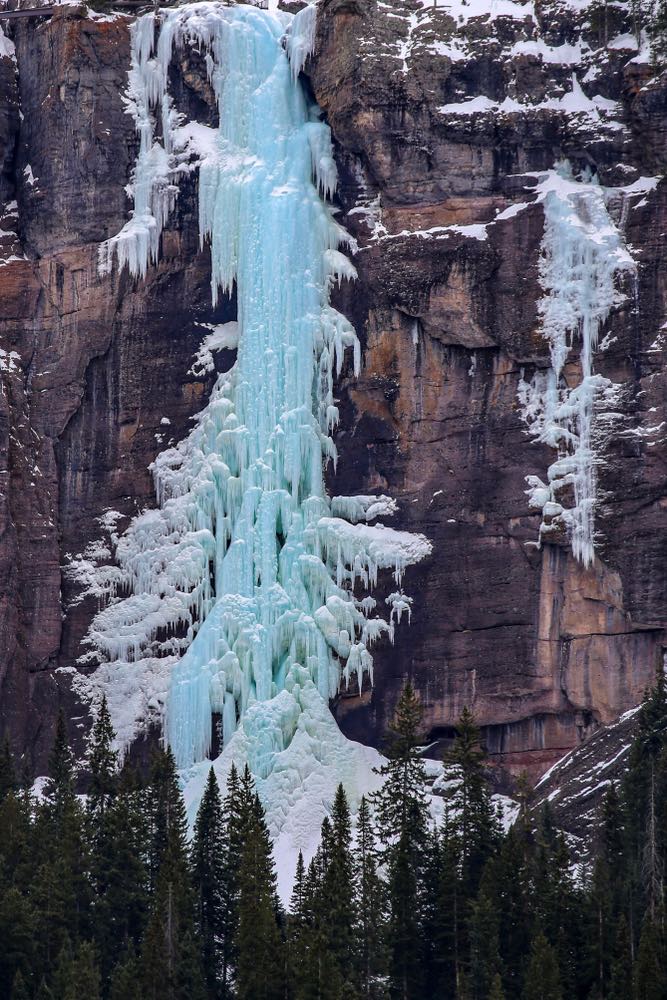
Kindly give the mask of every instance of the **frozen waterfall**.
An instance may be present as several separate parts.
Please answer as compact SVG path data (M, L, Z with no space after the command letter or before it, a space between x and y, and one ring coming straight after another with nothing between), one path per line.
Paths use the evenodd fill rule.
M593 365L599 334L615 303L622 298L615 285L619 271L634 271L635 266L607 210L603 188L589 175L574 179L569 163L561 163L538 184L539 199L543 201L545 217L539 275L544 295L538 304L543 334L549 344L552 366L545 372L537 372L530 383L520 382L519 395L530 434L556 450L559 456L548 469L547 483L535 476L527 476L530 505L542 511L541 539L564 526L575 557L588 567L594 559L594 513L596 501L596 457L593 439L595 410L606 401L613 402L614 388L609 379L594 373ZM572 350L579 344L578 375L564 371ZM563 496L569 491L572 500L567 504Z
M141 139L133 180L134 212L123 230L100 249L100 270L110 272L115 260L140 278L159 256L160 234L178 198L178 177L198 166L200 238L211 249L213 301L237 287L238 317L220 336L239 347L234 368L219 378L189 437L157 457L153 468L159 507L139 514L121 536L110 529L114 566L99 567L98 590L107 600L91 626L88 642L103 662L96 673L118 721L126 710L122 702L141 676L145 687L144 715L162 704L150 680L170 672L165 724L167 737L182 768L191 767L211 753L212 717L220 718L224 747L220 768L234 755L247 759L261 786L275 834L304 788L317 803L343 779L354 801L356 787L366 783L375 753L343 739L327 707L342 682L359 684L372 669L371 643L383 633L390 635L410 601L400 589L402 570L430 553L428 540L376 523L397 506L389 497L327 497L322 466L337 457L331 434L338 420L333 385L348 349L358 371L360 348L350 323L329 304L332 285L356 274L340 248L349 240L327 201L337 185L330 136L289 63L289 50L301 61L314 29L312 10L293 18L249 7L202 3L142 16L133 27L128 103ZM220 115L217 129L182 121L168 90L173 52L190 45L202 51ZM389 620L374 613L376 601L353 593L374 586L379 569L391 569L399 588L388 598ZM120 726L126 742L134 731Z

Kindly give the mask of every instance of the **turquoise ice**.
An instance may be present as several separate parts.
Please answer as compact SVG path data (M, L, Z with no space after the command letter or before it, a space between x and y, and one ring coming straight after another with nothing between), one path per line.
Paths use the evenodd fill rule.
M426 539L376 523L397 507L389 497L327 497L322 470L337 458L332 433L338 420L333 384L348 352L358 373L360 346L350 323L329 304L333 284L356 277L354 268L340 248L350 241L329 203L337 181L329 131L298 80L298 69L313 38L314 9L293 18L248 7L203 3L143 16L134 26L128 107L135 118L141 144L133 180L134 211L124 230L101 248L100 269L110 271L115 260L140 278L159 256L160 234L177 200L179 176L194 168L199 170L199 225L202 244L210 244L212 302L237 287L238 322L216 332L224 343L238 345L235 367L218 378L210 400L187 439L157 457L154 472L159 508L142 513L114 544L120 584L130 596L113 596L94 621L89 641L107 662L106 679L118 668L126 679L135 665L157 676L167 657L171 672L165 717L165 732L181 767L188 767L211 754L212 718L219 717L225 747L243 725L245 753L258 777L266 777L295 737L334 741L328 703L343 683L360 683L372 670L371 644L384 632L392 638L395 621L410 603L400 588L402 570L431 551ZM203 52L220 115L217 130L181 119L169 94L169 67L176 48L193 45ZM353 592L374 587L379 569L391 569L399 589L388 598L389 620L375 613L375 600Z

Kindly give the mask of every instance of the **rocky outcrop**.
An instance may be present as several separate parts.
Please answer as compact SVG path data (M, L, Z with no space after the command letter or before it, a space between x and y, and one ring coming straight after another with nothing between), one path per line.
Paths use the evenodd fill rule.
M639 179L664 171L664 97L667 85L634 49L626 11L616 6L606 27L592 9L577 13L565 4L505 4L440 7L327 0L320 5L316 49L306 70L338 144L346 222L359 242L359 284L344 302L366 340L362 380L346 384L338 484L387 489L400 498L401 526L425 532L435 543L432 560L410 571L407 586L415 595L412 629L398 633L395 648L378 650L375 691L359 699L343 699L338 712L344 730L360 739L383 731L406 672L412 676L425 702L428 739L447 738L464 703L474 707L492 753L514 769L540 770L596 728L637 702L662 658L667 605L664 456L665 440L665 356L662 335L667 290L662 269L667 188L658 182L648 197ZM518 383L551 364L536 305L542 294L537 271L545 217L534 191L537 175L565 158L609 186L608 206L639 263L636 284L626 284L607 324L595 369L622 387L611 412L599 414L596 453L599 470L596 559L588 569L575 560L563 535L536 549L539 521L524 496L526 475L544 475L551 449L528 438L518 399ZM576 383L579 361L574 343L566 378Z
M354 321L365 348L362 376L341 382L340 461L329 483L335 493L389 492L401 502L393 526L425 533L433 543L433 555L406 575L406 589L414 598L411 627L396 630L396 644L375 647L375 686L359 695L344 691L336 710L343 730L364 742L380 744L404 677L413 677L425 705L425 739L446 740L464 703L474 707L494 757L507 766L539 772L593 730L636 703L662 656L667 600L664 464L667 366L661 333L667 300L664 270L667 186L632 183L662 173L667 160L666 81L634 54L623 7L609 7L607 26L561 3L523 4L500 0L493 17L467 5L430 9L417 3L322 0L308 78L336 139L342 219L359 244L353 256L360 280L340 290L338 306ZM87 712L76 696L81 643L97 603L63 570L101 536L100 519L113 510L124 520L153 499L148 466L159 450L183 437L210 390L212 376L190 370L205 324L226 320L231 306L210 307L208 250L199 251L194 178L186 179L163 237L161 261L143 280L97 274L98 244L120 229L129 212L125 192L137 148L134 126L121 101L129 62L128 17L89 17L71 7L36 26L19 23L14 30L17 62L0 57L0 193L3 203L0 279L0 344L2 348L0 546L0 729L42 769L59 700L84 733ZM549 350L540 328L538 263L545 222L534 176L567 156L576 172L588 167L610 188L609 209L638 262L636 285L627 278L609 319L595 369L621 388L612 411L599 414L596 448L599 464L596 560L588 569L576 560L562 533L537 548L541 514L529 508L525 476L544 476L554 453L529 437L518 393L521 382L549 366ZM179 100L191 116L209 122L214 114L203 67L193 55L180 68ZM576 348L565 372L574 385L580 372ZM477 114L461 114L460 103L477 98Z

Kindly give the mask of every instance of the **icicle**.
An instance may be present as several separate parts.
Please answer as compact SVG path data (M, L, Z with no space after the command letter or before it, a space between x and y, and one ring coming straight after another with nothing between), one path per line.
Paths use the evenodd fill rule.
M250 7L205 3L144 16L134 24L130 96L142 143L134 175L134 214L129 224L103 248L102 259L142 275L159 254L159 235L175 202L181 133L168 92L171 52L190 44L204 53L219 112L219 127L199 161L199 219L201 240L210 242L212 301L237 286L238 323L217 329L204 344L237 347L234 369L218 378L211 397L187 439L157 456L153 469L160 508L136 517L114 548L128 597L114 597L94 621L88 641L109 660L121 663L169 656L174 664L166 716L166 733L180 766L187 766L210 753L212 712L222 715L222 742L227 745L241 726L257 725L254 766L261 775L292 738L298 719L294 704L306 705L310 685L325 702L337 692L342 673L360 686L373 667L368 645L384 633L393 634L393 619L409 608L409 598L391 603L392 624L371 616L376 602L354 600L354 582L374 586L380 569L391 569L398 583L405 567L431 552L427 539L367 522L394 513L397 504L388 497L326 497L322 463L337 456L330 433L338 418L332 387L349 349L359 370L359 342L349 322L329 305L330 286L357 274L339 247L349 241L326 202L337 184L329 132L305 97L294 61L314 31L314 10L295 19L288 43L292 66L283 47L284 19ZM154 117L161 114L163 143L154 139Z
M549 341L552 368L546 374L538 372L530 383L520 380L519 397L531 435L558 451L558 459L549 467L546 483L536 476L527 477L530 506L543 511L540 538L565 527L574 554L586 566L594 559L594 514L596 499L596 459L593 447L593 426L596 402L612 383L592 370L600 329L619 297L614 282L619 271L634 271L634 263L607 211L602 188L589 174L575 182L569 163L564 162L541 183L545 220L539 274L544 296L538 303L544 337ZM563 368L577 340L580 346L581 381L571 389L564 381ZM572 489L574 503L568 508L558 501L566 486Z

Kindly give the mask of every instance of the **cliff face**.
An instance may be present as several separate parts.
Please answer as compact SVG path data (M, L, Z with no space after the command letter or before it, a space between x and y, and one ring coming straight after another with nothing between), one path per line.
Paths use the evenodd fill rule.
M667 163L667 83L635 52L624 7L609 6L606 18L560 4L525 5L500 0L493 17L468 6L429 9L414 3L323 0L318 9L316 45L305 72L336 139L342 220L357 241L358 282L340 290L338 306L352 319L365 347L362 375L341 382L340 461L329 485L335 493L389 492L400 500L393 526L425 533L434 544L431 558L406 573L406 591L413 596L412 625L397 630L396 643L376 646L374 689L341 698L336 711L344 731L365 743L379 743L406 673L413 677L426 707L426 738L446 738L464 703L472 706L486 730L490 749L507 765L541 770L591 731L636 704L662 656L667 609L665 490L667 364L661 331L666 311L667 186L655 180ZM123 226L137 135L122 102L129 62L129 19L89 18L67 8L48 21L15 26L16 63L6 42L0 60L0 231L0 338L2 357L0 727L42 770L59 699L84 731L87 711L76 699L75 667L96 603L65 571L68 560L102 537L100 521L110 509L126 518L154 500L148 466L162 447L183 437L211 389L212 375L193 375L190 367L206 327L228 318L210 306L208 251L199 252L194 179L186 180L163 236L161 261L143 280L97 274L98 245ZM567 157L576 175L588 167L605 187L608 210L638 265L618 276L619 293L601 332L594 370L617 388L596 404L594 446L597 471L595 560L588 567L574 557L561 516L529 507L525 476L545 478L555 451L529 434L522 387L552 364L537 305L544 293L538 267L545 226L539 176ZM180 65L182 109L204 122L214 115L203 66L193 57ZM574 342L563 375L574 388L583 375L579 346Z
M665 77L657 77L636 51L625 9L615 5L606 24L595 11L556 3L494 5L494 16L475 4L433 9L414 3L377 4L326 0L320 8L315 55L307 71L339 145L345 220L359 241L359 283L345 302L365 336L365 368L360 382L346 384L339 479L399 495L402 525L425 532L435 542L431 561L412 570L407 585L416 593L412 628L398 633L396 647L379 651L373 698L341 703L341 725L358 738L380 732L395 702L406 666L412 673L425 701L431 740L447 734L464 704L473 705L493 751L511 765L538 769L637 701L661 658L666 610L665 533L665 353L660 331L665 319L664 233L667 189L657 182L648 197L639 178L663 174L665 162ZM594 460L597 466L596 557L588 568L574 558L564 531L543 534L543 548L535 548L541 517L527 504L525 476L543 477L554 453L527 435L519 384L551 364L538 313L540 248L545 222L534 175L567 158L575 171L587 168L608 188L607 205L639 264L603 329L594 369L620 387L611 406L598 410ZM575 340L564 370L571 386L582 374Z

